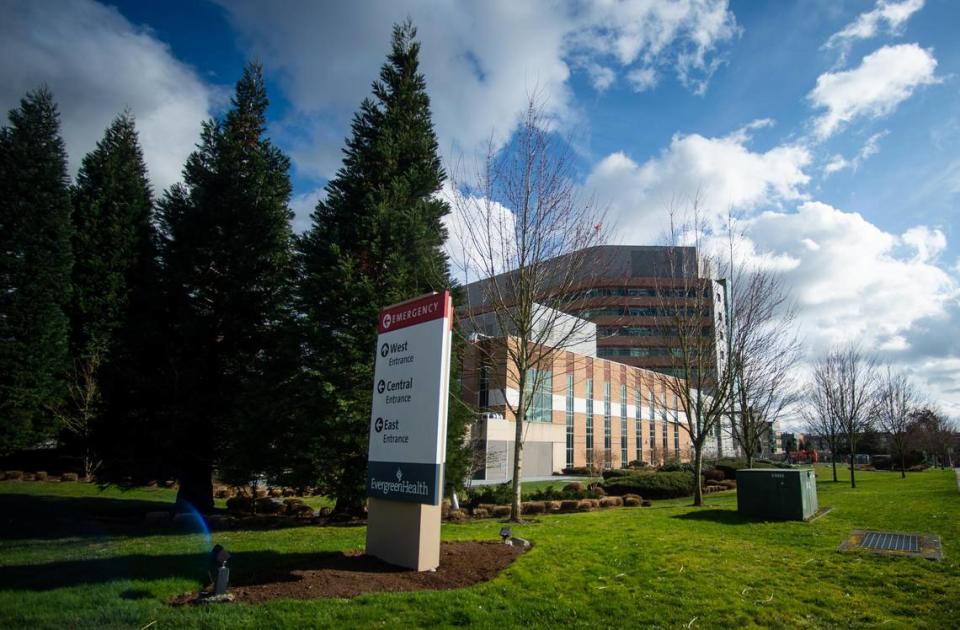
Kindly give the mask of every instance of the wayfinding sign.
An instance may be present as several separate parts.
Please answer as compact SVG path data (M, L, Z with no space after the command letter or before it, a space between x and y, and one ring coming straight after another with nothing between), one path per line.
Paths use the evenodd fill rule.
M367 496L374 498L437 505L441 502L445 456L451 339L453 311L450 293L445 291L386 307L379 315L373 398L369 435L368 476Z

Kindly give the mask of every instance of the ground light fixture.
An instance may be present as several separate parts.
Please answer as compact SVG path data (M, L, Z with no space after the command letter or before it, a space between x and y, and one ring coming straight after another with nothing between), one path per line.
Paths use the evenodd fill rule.
M214 590L214 595L222 595L226 593L229 577L229 569L226 564L231 555L222 545L217 544L212 549L211 554L214 567L217 571Z
M511 536L511 529L508 527L503 527L500 531L500 535L504 543L508 542Z

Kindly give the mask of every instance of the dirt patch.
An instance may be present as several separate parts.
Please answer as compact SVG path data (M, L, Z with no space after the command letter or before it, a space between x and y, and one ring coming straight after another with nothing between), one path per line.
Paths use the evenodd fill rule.
M362 594L374 592L406 592L424 590L442 590L462 588L490 580L511 564L525 550L493 541L468 541L464 542L444 542L441 546L440 565L435 572L418 572L400 568L359 552L320 554L306 566L289 566L261 570L241 580L229 589L237 602L255 603L278 599L352 598ZM196 593L186 593L175 598L170 603L176 606L195 602Z

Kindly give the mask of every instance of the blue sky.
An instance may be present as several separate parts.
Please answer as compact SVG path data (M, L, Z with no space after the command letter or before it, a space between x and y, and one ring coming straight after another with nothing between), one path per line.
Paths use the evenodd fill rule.
M678 0L674 2L432 2L412 0L353 2L121 2L114 5L78 0L70 2L4 2L7 18L0 27L0 106L11 108L24 91L46 81L61 104L65 136L74 168L115 113L128 105L137 116L152 179L158 192L173 182L197 135L201 119L221 112L246 59L256 56L264 62L271 92L271 136L293 158L297 227L301 230L328 177L335 172L351 116L383 62L392 23L409 15L420 28L422 59L444 159L475 155L489 138L502 147L531 89L539 90L559 128L575 137L585 188L607 202L621 242L654 243L663 227L667 201L699 191L715 217L733 211L745 233L744 252L783 273L801 308L803 329L812 356L831 344L854 338L908 371L949 411L960 416L960 236L957 232L960 191L960 4L951 0L773 1Z

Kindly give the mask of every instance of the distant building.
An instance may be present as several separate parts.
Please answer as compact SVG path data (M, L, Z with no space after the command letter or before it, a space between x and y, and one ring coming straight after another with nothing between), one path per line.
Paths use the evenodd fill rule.
M701 273L702 264L695 247L645 246L611 246L590 247L581 253L589 257L589 263L582 265L581 278L567 289L566 299L556 306L565 312L593 323L596 327L596 355L606 360L668 374L681 375L675 364L679 341L675 326L671 331L670 320L673 310L707 305L703 297L709 298L710 312L703 317L702 334L715 340L717 351L717 364L721 366L726 357L726 289L724 280L714 280ZM484 306L484 288L489 281L481 280L464 286L470 308L482 310ZM563 265L563 256L545 264Z
M595 470L626 467L632 462L657 463L690 460L690 440L680 423L686 421L677 399L665 386L665 377L654 372L575 352L560 352L540 376L541 386L528 392L532 400L524 427L523 477L547 476L571 468L591 467ZM517 376L507 358L504 340L477 337L467 346L462 374L461 389L464 400L475 403L481 414L471 433L477 457L474 478L490 480L511 479L516 424L507 402L516 405L519 397ZM517 343L512 336L506 343Z

